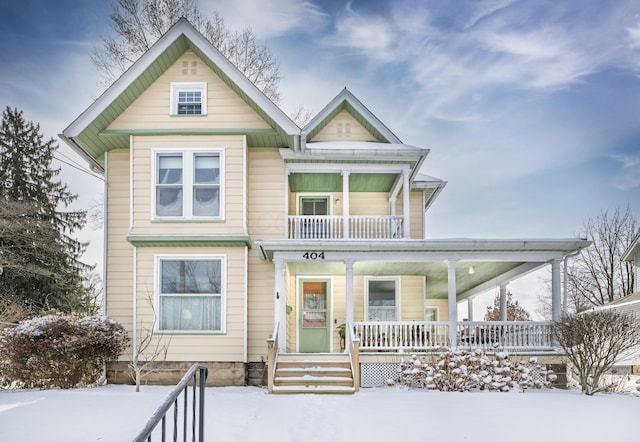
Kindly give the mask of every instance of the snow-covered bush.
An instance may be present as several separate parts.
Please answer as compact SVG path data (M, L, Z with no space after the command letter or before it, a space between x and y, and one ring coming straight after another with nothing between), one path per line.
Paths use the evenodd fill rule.
M81 317L70 314L53 314L24 321L14 327L5 329L0 337L0 354L4 362L3 374L8 381L18 381L26 387L51 387L70 388L78 385L89 384L95 381L99 375L104 362L118 357L127 347L129 339L123 327L114 320L104 316Z
M472 351L459 349L453 350L444 349L434 354L420 358L414 354L409 361L402 361L398 369L397 378L389 383L404 386L444 391L467 391L476 390L505 391L516 390L523 391L529 388L539 388L548 387L555 377L544 365L538 364L534 357L527 362L519 361L515 362L510 360L507 353L499 351L492 357L487 356L479 349Z

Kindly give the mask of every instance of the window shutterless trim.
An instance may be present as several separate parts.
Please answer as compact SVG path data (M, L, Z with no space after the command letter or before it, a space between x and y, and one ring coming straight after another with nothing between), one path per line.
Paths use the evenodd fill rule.
M151 149L151 167L152 171L151 182L151 212L150 217L151 221L180 222L186 221L219 222L225 220L225 166L224 148L198 148L164 149ZM157 202L158 158L171 155L181 155L182 161L182 216L157 215ZM219 170L218 183L214 185L206 184L211 188L216 187L218 191L218 215L193 215L194 182L195 178L195 159L196 155L210 155L217 156L219 160L218 168Z
M163 334L177 334L181 335L190 334L213 334L222 335L226 334L227 276L227 255L203 254L178 254L174 255L166 254L158 254L154 256L154 304L157 316L154 328L154 333ZM220 297L220 330L182 330L160 329L161 316L162 314L160 301L161 297L176 297L179 296L194 296L206 298ZM168 261L220 261L220 293L202 294L161 294L162 275L161 272L161 262L165 260Z
M182 117L207 115L207 82L170 82L170 107L169 114L173 116L180 116ZM200 108L200 112L195 114L191 113L183 114L179 114L179 96L180 92L199 92L201 96ZM195 103L187 103L190 104L197 104Z

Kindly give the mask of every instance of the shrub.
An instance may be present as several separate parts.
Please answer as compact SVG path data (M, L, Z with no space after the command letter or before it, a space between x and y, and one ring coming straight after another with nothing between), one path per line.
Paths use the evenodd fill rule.
M577 375L582 392L587 395L592 395L607 388L602 381L602 377L614 364L617 358L627 351L631 350L640 346L640 322L637 316L612 309L605 309L579 314L569 315L555 322L552 328L553 336L565 352Z
M400 365L397 378L390 383L394 384L443 391L466 391L477 390L500 391L509 391L513 389L523 391L529 388L541 388L548 387L555 378L552 372L532 358L527 362L520 361L516 362L511 361L505 352L497 352L493 358L486 356L480 349L470 352L465 349L439 351L435 356L429 356L422 359L413 354L408 362L403 361Z
M5 329L0 339L0 353L5 361L4 376L12 381L19 381L26 387L50 387L69 388L94 382L100 374L103 362L117 358L125 349L129 341L128 335L121 325L108 317L96 316L82 318L71 314L54 314L24 321L15 327Z

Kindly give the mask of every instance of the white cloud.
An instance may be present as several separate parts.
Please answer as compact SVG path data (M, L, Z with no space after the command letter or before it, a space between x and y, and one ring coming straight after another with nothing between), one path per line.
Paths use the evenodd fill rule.
M302 30L311 32L323 24L328 18L326 13L312 2L307 0L200 0L201 8L206 14L212 10L217 10L223 17L227 26L231 29L241 30L248 25L259 37L264 39L278 36L294 30Z
M379 60L390 61L394 59L394 47L397 40L396 29L387 17L377 16L367 16L359 15L351 9L349 2L345 11L338 17L335 27L335 34L325 40L325 43L331 45L339 47L349 47L362 51L371 58Z
M614 183L621 189L626 190L640 188L640 154L615 154L610 157L620 163L622 168Z
M631 48L640 48L640 21L639 21L633 26L627 27L627 33L629 41L629 44Z

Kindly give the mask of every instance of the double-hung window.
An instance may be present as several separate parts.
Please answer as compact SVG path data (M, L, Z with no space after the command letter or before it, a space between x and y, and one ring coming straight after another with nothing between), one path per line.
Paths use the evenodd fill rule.
M155 218L173 218L186 219L221 218L221 152L203 151L183 151L179 152L155 153Z
M224 265L222 257L209 257L186 258L174 257L161 257L157 258L158 275L158 299L158 327L159 331L170 331L224 332L224 290L223 271Z
M372 321L396 321L398 317L397 286L399 281L396 279L369 279L367 285L367 320Z
M173 115L206 115L207 83L171 83L171 106L170 113Z

